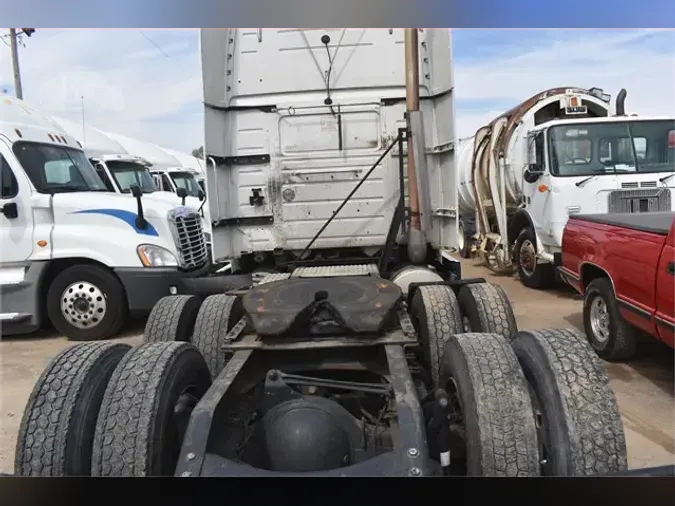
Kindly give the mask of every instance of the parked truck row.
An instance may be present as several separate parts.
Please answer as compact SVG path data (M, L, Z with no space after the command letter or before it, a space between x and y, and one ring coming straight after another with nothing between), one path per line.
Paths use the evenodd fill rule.
M51 119L20 100L4 97L0 102L0 162L2 191L0 197L0 318L3 335L31 332L50 322L59 332L75 340L95 340L115 336L130 314L147 313L162 296L180 291L185 279L202 275L210 271L212 265L201 215L194 208L182 206L178 196L153 191L144 195L142 187L153 182L145 167L136 172L142 184L129 185L127 194L123 193L127 183L113 173L117 157L93 159L95 163L106 166L112 181L122 182L119 193L110 191L77 141Z

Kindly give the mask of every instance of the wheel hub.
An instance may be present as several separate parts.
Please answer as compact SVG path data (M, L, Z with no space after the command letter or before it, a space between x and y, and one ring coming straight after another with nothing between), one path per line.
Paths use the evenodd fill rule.
M60 307L62 314L68 323L77 328L83 329L95 327L102 320L106 313L107 307L105 296L99 288L91 283L87 282L78 282L72 284L66 288L62 294Z
M525 240L521 245L519 251L519 262L522 269L526 274L531 275L534 271L536 267L536 251L531 241Z
M590 321L593 334L597 341L604 343L609 339L609 315L607 306L604 300L600 297L595 297L591 303L590 312Z

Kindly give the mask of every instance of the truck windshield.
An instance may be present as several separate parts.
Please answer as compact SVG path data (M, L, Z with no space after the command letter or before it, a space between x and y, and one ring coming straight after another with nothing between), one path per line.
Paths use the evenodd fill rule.
M104 192L108 191L105 185L98 176L83 151L69 147L23 141L14 143L13 150L15 155L34 186L39 193L57 193L99 191Z
M625 173L651 173L675 171L675 120L655 120L653 121L632 121L553 126L549 132L549 153L550 171L553 176L583 176Z
M194 175L188 172L171 172L170 176L177 188L185 188L189 196L197 197L200 189L201 189L194 176Z
M120 189L124 193L129 193L131 185L138 185L144 193L152 193L158 191L157 187L152 177L144 165L127 161L122 161L113 160L105 162Z

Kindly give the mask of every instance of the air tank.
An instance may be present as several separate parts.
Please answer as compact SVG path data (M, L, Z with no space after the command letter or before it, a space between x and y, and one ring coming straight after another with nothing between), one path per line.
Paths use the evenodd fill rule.
M489 184L490 174L494 173L499 186L498 157L503 154L505 177L505 194L507 207L517 205L522 194L523 173L529 162L528 132L537 125L553 119L568 119L605 116L609 114L609 101L611 97L598 88L588 90L580 88L554 88L537 94L501 115L485 126L480 128L473 137L459 140L457 147L457 160L459 204L460 212L473 212L476 208L476 194L480 195L483 201L492 199ZM574 113L583 109L584 113Z

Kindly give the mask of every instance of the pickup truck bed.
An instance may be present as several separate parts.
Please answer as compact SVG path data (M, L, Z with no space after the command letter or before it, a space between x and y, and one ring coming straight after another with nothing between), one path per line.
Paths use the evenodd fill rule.
M675 212L658 212L654 213L571 215L563 234L560 274L575 290L584 295L583 317L586 334L596 352L605 360L625 360L634 355L638 334L647 334L674 348L675 342Z
M634 230L667 236L672 223L675 218L675 212L653 212L649 213L627 213L605 214L594 214L574 215L574 219L587 221L595 223L617 226Z

